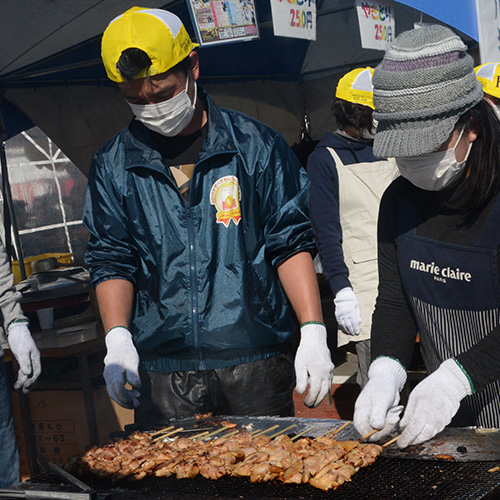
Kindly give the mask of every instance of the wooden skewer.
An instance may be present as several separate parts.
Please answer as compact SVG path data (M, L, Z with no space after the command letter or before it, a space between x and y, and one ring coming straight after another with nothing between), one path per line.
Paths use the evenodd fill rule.
M329 430L323 433L316 437L323 437L328 435L331 431L332 430Z
M362 437L358 440L360 442L376 433L377 431L378 433L379 429L375 429L373 430L369 433Z
M224 426L216 430L204 435L203 438L204 439L210 436L213 436L229 428L227 427L229 426ZM197 438L200 439L202 438Z
M332 432L334 432L330 429L329 429L325 432L322 433L324 434L321 434L318 436L315 437L320 437L327 436Z
M257 437L266 433L279 427L279 425L275 425L265 430L261 431L257 431L252 435L255 437Z
M227 433L220 436L218 437L222 439L223 438L229 437L241 431L238 429L230 429Z
M342 430L348 426L351 422L352 421L348 421L338 428L334 429L333 431L329 431L326 435L327 435L327 437L331 438L337 434Z
M332 406L333 402L333 398L330 389L325 396L324 399L324 403L325 401L326 406Z
M209 431L205 431L203 432L198 434L190 437L189 439L195 440L200 437L204 436L209 433L207 432Z
M272 439L283 433L288 430L296 426L296 424L293 424L289 426L270 436L268 436Z
M382 448L384 448L392 444L398 440L400 436L399 435L395 437L386 443L382 445Z
M305 430L300 433L297 434L293 437L290 439L293 441L297 439L308 432L310 432L312 430L316 429L316 426L313 426Z
M160 434L162 434L169 431L170 430L174 429L174 426L168 426L170 427L166 427L160 430L150 434L150 436L154 437Z
M219 437L222 438L226 438L236 434L240 432L239 428L234 430L231 430L231 431Z
M156 442L157 441L165 438L171 435L181 431L184 430L181 426L180 428L172 430L172 431L165 433L153 439L152 442Z

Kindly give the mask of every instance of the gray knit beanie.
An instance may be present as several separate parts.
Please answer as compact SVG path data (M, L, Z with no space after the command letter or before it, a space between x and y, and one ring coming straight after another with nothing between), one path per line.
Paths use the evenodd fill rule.
M374 89L374 101L375 109L373 117L379 121L373 147L375 155L381 157L401 157L416 156L437 150L449 137L460 116L480 102L483 97L482 88L474 73L474 65L472 57L466 53L466 46L459 37L446 27L437 24L404 32L397 37L374 72L372 81Z

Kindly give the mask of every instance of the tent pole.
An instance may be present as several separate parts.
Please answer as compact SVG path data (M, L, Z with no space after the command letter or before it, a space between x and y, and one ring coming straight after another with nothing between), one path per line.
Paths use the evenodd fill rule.
M7 202L7 198L4 193L5 193L5 187L4 180L2 174L2 183L1 188L3 208L3 220L5 240L4 244L9 260L11 259L12 247L12 229L11 222L10 213ZM3 151L3 142L0 146Z
M9 180L5 148L5 144L6 134L2 115L0 112L0 130L1 136L0 159L2 179L2 193L4 205L4 221L6 245L5 246L9 260L12 264L12 250L10 224L12 228L17 249L21 276L21 280L27 279L22 247L19 235L17 223L13 208L12 197Z
M18 253L18 257L20 268L21 280L26 280L27 277L25 268L24 257L18 230L17 222L13 208L12 198L8 174L5 150L5 142L2 142L0 150L0 157L2 173L2 192L10 220ZM9 258L11 257L12 253L11 249L12 245L10 245L6 248ZM6 242L10 240L10 229L6 229Z

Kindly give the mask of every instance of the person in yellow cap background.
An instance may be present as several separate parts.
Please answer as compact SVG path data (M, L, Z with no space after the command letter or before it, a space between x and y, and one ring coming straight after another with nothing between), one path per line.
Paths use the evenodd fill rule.
M102 58L109 78L116 83L136 118L96 154L90 174L83 219L90 233L86 259L96 291L106 336L105 379L110 396L123 407L135 408L135 422L151 422L198 413L293 416L293 386L302 393L310 386L304 403L316 407L330 390L334 369L328 349L313 261L316 247L308 215L308 176L281 135L263 124L237 112L218 107L196 83L200 75L199 57L180 19L166 10L134 8L113 19L102 36ZM300 325L300 342L294 362L286 345Z
M380 160L373 155L372 148L375 125L373 119L373 90L371 80L373 69L367 67L354 69L343 76L338 83L332 109L338 128L334 133L327 132L308 159L307 170L311 181L310 194L310 205L311 217L318 244L321 269L334 295L335 316L339 327L337 342L339 347L354 343L358 361L357 382L361 387L365 386L370 358L370 330L378 283L377 263L376 224L380 197L387 186L397 175L397 169L393 161Z
M476 67L474 69L477 78L482 86L484 94L484 99L492 105L497 116L500 120L500 62L489 62Z

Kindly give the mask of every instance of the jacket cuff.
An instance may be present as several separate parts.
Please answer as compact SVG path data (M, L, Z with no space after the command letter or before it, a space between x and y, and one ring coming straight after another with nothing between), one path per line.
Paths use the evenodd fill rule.
M473 382L471 378L463 366L456 358L452 358L452 360L461 371L467 380L467 384L468 383L470 387L470 391L467 395L473 394L477 392L474 386ZM452 367L453 372L459 374L459 372L453 368ZM450 363L450 367L451 369L451 365Z
M336 276L336 277L328 280L331 289L333 294L336 296L339 291L345 288L351 288L352 290L352 285L349 280L347 276Z

